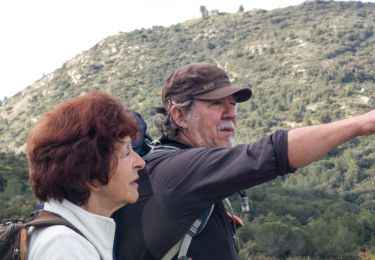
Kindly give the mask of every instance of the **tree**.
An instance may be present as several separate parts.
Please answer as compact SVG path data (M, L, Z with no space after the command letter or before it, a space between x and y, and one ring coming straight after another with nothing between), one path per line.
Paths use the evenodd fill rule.
M4 96L2 101L2 105L4 105L8 103L9 99L7 96Z
M244 8L243 5L240 5L238 9L238 13L243 13L244 12Z
M292 240L293 234L289 227L283 223L277 222L272 222L270 223L266 223L260 226L255 231L254 238L255 236L256 247L263 252L266 256L280 256L288 253L289 249L289 242L287 242Z
M208 11L205 6L200 6L200 10L202 18L204 18L208 16Z
M22 193L23 189L23 185L21 181L16 177L12 177L12 178L8 180L4 190L4 194L12 196L13 195L17 195Z

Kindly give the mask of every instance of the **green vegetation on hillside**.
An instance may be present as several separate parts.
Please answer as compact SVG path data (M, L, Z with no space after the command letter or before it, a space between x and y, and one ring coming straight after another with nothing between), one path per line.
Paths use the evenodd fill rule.
M16 155L13 153L0 153L0 219L18 216L25 216L34 208L35 200L32 198L28 183L27 170L27 160L25 154Z
M306 256L330 258L346 257L351 260L360 251L370 251L375 252L375 219L374 208L370 209L365 205L347 201L339 193L325 192L317 189L311 190L303 189L283 188L274 183L250 189L248 193L251 204L250 214L244 216L246 227L239 230L239 235L243 244L241 255L243 259L256 258L262 255L284 258L291 256Z

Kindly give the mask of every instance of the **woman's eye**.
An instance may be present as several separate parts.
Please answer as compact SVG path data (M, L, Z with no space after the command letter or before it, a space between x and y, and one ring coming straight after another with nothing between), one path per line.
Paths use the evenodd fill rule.
M119 153L119 158L123 158L129 156L130 155L130 151L131 150L127 149L122 151Z

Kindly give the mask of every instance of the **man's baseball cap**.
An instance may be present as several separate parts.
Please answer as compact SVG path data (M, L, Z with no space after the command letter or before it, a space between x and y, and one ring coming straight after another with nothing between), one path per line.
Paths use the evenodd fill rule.
M233 95L237 103L238 102L243 102L249 100L252 95L251 89L244 87L232 86L229 80L229 78L225 71L214 65L203 63L194 63L182 67L178 69L166 80L162 94L162 101L165 109L169 109L173 101L174 102L180 103L189 99L206 100L215 100L227 97Z

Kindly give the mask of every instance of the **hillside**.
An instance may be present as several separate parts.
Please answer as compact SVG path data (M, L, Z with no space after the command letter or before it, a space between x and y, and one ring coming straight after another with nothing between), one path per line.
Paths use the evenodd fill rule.
M375 7L374 3L317 1L310 1L298 6L270 11L258 10L233 14L223 14L188 21L168 27L154 27L108 37L89 50L77 55L51 74L47 75L8 100L0 109L0 149L6 152L13 151L17 153L25 150L25 139L27 131L39 115L65 99L93 90L102 90L117 96L129 107L142 113L151 126L151 107L159 105L161 87L165 78L177 67L192 62L208 62L217 64L228 71L234 84L250 85L254 94L251 101L239 107L239 121L238 142L250 141L279 128L289 128L315 123L322 123L367 111L374 107L375 101L375 43ZM340 160L345 156L351 158L352 180L339 179L325 180L323 186L340 186L345 182L351 189L354 181L375 183L368 175L374 160L374 138L354 140L331 154L334 165L327 167L333 170L347 171L350 167ZM314 165L317 174L328 165ZM363 169L361 176L357 176L356 169ZM310 185L315 184L315 180L309 180ZM354 148L346 151L345 146Z
M207 17L191 20L168 27L155 27L107 37L90 49L77 55L51 74L45 76L0 105L0 150L2 154L0 173L0 202L19 192L31 197L26 184L26 161L24 157L26 133L40 115L62 101L89 91L100 90L110 93L124 102L126 106L140 112L152 127L152 107L160 105L161 86L168 75L178 67L191 62L205 62L217 64L228 72L233 84L251 86L254 98L238 107L239 119L237 143L252 141L279 128L288 129L295 127L325 122L369 111L375 107L375 3L316 1L306 1L300 5L271 11L255 10L231 14L223 13L213 14ZM375 136L367 138L358 138L339 147L319 161L287 177L257 188L249 194L255 208L248 221L253 220L251 227L254 232L267 232L261 224L274 221L275 216L282 216L282 225L298 223L298 228L310 226L312 240L306 240L306 251L296 251L295 255L308 255L329 256L357 249L356 244L371 245L375 240L375 171ZM346 215L338 223L345 227L348 221L358 221L358 225L368 225L369 235L365 240L356 239L345 250L343 242L338 242L338 247L324 249L325 240L316 241L318 226L328 231L330 218L336 218L335 213ZM266 243L266 240L256 242L252 234L245 232L247 247L265 253L267 247L255 247L256 243ZM10 181L13 163L19 161L19 181ZM295 203L296 207L281 208L289 201L284 196ZM267 195L267 191L272 191L277 198ZM155 129L151 127L152 136L157 137ZM304 197L299 202L293 200L299 196ZM339 231L331 229L331 237ZM267 255L286 255L271 252Z

